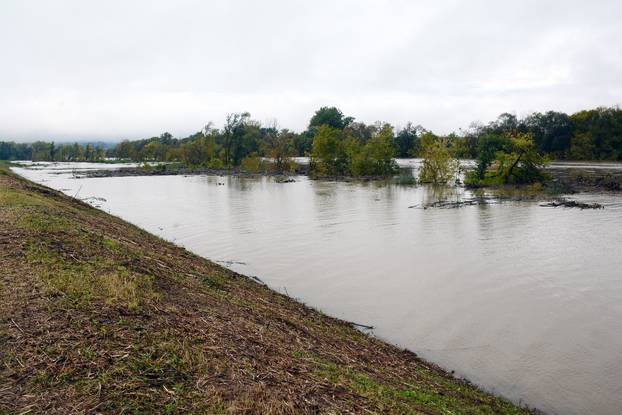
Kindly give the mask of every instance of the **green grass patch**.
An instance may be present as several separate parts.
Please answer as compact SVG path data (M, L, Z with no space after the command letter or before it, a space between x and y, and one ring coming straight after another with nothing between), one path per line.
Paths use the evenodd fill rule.
M127 254L127 249L122 244L115 240L104 236L103 235L101 240L103 247L110 252L123 255Z
M0 175L8 175L10 172L10 167L17 167L20 165L7 160L0 160Z
M40 277L46 285L49 294L63 296L69 304L80 308L87 307L94 301L103 301L108 304L124 306L131 310L139 308L146 300L157 297L152 277L131 272L126 268L105 259L95 258L89 261L78 261L72 256L67 257L41 243L35 243L30 247L27 257L30 263L36 266Z
M16 225L31 232L42 233L53 233L65 230L69 230L71 227L71 222L66 218L37 210L35 211L30 211L19 216L16 222Z
M460 383L435 374L431 371L424 369L420 369L421 379L415 379L409 382L402 382L404 388L382 383L365 374L357 372L349 368L330 363L320 362L316 371L316 375L333 384L347 389L370 400L383 413L414 413L423 408L442 414L522 414L524 411L505 401L486 394L469 385Z
M9 187L1 186L0 189L0 206L6 206L15 209L26 207L41 206L48 208L53 206L53 202L48 198L42 195L14 189Z
M218 275L213 274L211 275L202 277L201 281L203 285L211 289L218 290L223 290L225 287L225 282L224 278Z

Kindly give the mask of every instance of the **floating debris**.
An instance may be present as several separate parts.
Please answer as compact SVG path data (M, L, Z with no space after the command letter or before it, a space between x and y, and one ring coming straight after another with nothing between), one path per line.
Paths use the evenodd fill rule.
M344 322L350 325L355 328L359 328L367 330L374 330L375 327L370 325L367 325L350 321L344 320Z
M258 283L264 285L268 285L265 282L258 277L251 274L250 279Z
M222 264L229 266L234 265L247 265L247 263L241 261L227 260L222 260L218 261L215 262Z
M442 200L431 203L419 205L412 205L407 208L415 208L426 209L430 208L451 209L460 208L466 206L486 205L490 203L483 199L466 199L468 200L456 201L450 201Z
M587 209L604 209L604 206L598 203L590 203L592 204L587 203L579 202L572 200L567 200L561 199L559 200L553 201L541 204L539 205L542 207L551 207L555 208L559 207L572 208L578 208L582 210Z
M278 177L278 175L275 179L275 182L278 183L293 183L297 181L292 178L286 177Z
M85 201L89 201L93 202L97 201L102 202L107 202L107 200L106 199L102 197L97 197L93 196L91 197L82 198L79 200Z

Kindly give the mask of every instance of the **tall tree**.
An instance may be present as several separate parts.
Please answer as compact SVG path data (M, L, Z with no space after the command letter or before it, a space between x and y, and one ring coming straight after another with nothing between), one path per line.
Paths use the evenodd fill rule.
M419 131L424 129L420 126L415 126L410 122L408 122L405 127L398 131L395 140L397 152L397 157L402 158L412 157L414 153L417 146L418 136Z
M250 117L250 113L246 112L241 113L232 113L227 115L224 130L224 136L223 134L224 141L223 145L224 151L224 162L226 166L230 166L232 163L232 151L233 149L241 139L244 133L243 128L245 124Z
M571 119L567 114L553 111L549 111L543 114L541 113L534 113L526 117L523 121L528 131L532 134L539 151L541 152L554 154L558 157L563 157L569 147L574 127Z
M313 130L323 125L336 129L342 130L352 123L355 119L352 117L345 117L341 110L335 107L322 107L315 112L309 123L309 130Z

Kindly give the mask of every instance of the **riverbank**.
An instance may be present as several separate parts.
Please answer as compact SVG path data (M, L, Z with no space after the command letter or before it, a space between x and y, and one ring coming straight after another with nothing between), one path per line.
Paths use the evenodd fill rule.
M330 318L260 284L192 254L86 204L3 171L0 175L0 269L0 334L0 413L121 413L465 413L527 413L507 402L485 393L407 352L396 348L356 330L350 323Z

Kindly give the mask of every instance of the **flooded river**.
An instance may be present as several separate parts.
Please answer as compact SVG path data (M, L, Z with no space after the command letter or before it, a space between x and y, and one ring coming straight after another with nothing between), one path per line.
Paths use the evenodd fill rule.
M74 179L70 171L77 166L63 164L34 169L14 169L26 177L79 198L98 197L106 200L88 199L100 208L241 273L257 276L277 291L285 292L331 315L375 327L374 334L390 342L409 349L495 393L554 414L619 414L622 407L622 194L576 194L576 200L602 203L606 209L586 210L542 207L536 202L508 202L451 209L422 209L422 205L441 199L457 200L470 194L463 189L442 190L426 187L314 181L298 176L295 183L277 183L271 178L248 178L201 176L168 176ZM577 168L576 164L556 166L560 169ZM614 163L607 168L622 170Z

